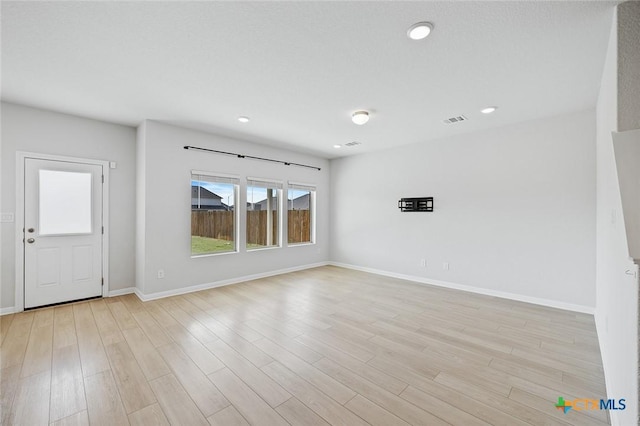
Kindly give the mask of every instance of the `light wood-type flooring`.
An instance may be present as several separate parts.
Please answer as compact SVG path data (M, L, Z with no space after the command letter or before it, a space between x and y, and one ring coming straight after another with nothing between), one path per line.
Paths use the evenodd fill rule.
M134 294L37 310L1 317L1 416L4 425L127 425L347 425L593 425L609 424L606 411L571 411L565 414L554 406L558 398L605 398L603 373L593 316L430 286L329 266L143 303Z

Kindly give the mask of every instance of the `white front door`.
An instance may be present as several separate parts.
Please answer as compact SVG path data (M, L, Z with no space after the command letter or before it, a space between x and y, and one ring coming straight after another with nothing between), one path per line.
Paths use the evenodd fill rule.
M101 165L29 158L25 158L24 197L24 307L30 308L102 295L102 251L103 225L102 221L103 185L103 171Z

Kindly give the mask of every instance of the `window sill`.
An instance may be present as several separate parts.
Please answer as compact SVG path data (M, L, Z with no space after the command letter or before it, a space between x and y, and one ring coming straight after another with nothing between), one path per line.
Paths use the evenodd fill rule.
M221 256L240 253L236 250L232 251L216 253L208 253L195 255L191 255L190 258L193 259L198 258L202 258L216 256Z
M287 247L292 247L309 246L316 245L316 243L314 242L304 242L302 243L297 243L287 244Z
M265 251L277 249L283 247L278 245L279 246L273 246L257 248L247 249L246 251L247 253L254 252Z

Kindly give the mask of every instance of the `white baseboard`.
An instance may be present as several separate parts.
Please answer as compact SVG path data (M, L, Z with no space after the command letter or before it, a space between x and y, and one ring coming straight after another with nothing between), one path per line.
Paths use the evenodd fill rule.
M109 291L107 298L108 297L114 297L129 294L135 293L135 287L129 287L127 288L120 289Z
M594 307L572 304L564 302L499 291L443 281L392 272L354 265L330 261L328 264L335 266L401 279L410 281L425 285L430 285L490 296L529 303L554 308L593 315L596 312Z
M11 306L13 307L10 307L0 308L0 316L1 316L14 313L15 311L15 307Z
M304 265L256 274L249 275L182 288L149 294L142 293L138 288L132 287L110 291L108 296L111 297L134 293L143 301L148 301L183 294L264 278L307 269L329 265L401 279L425 285L430 285L458 290L539 305L576 312L591 314L595 314L595 308L587 306L571 304L558 301L481 288L449 282L392 272L371 268L337 262L329 261ZM0 316L14 313L14 307L0 308Z
M277 270L256 274L249 275L208 283L172 290L147 294L142 293L137 287L131 287L109 291L108 297L114 297L129 294L136 294L139 299L143 301L148 301L188 293L229 285L240 283L257 279L263 278L314 268L328 265L330 262L321 262L310 264ZM10 314L15 312L15 307L8 307L4 308L0 308L0 316Z
M320 262L318 263L310 264L255 274L232 278L230 279L201 284L177 289L147 294L142 293L138 288L134 288L133 291L142 301L147 301L154 300L177 295L185 294L208 289L225 286L268 277L319 267L328 265L330 262Z

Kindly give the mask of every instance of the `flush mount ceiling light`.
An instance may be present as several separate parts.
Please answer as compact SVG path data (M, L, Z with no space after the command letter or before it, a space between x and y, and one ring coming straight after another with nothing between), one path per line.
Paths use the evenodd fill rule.
M341 148L341 145L337 144L333 145L333 149L334 148L338 149Z
M488 114L492 113L496 111L498 107L494 106L490 106L483 109L480 111L484 114Z
M238 121L242 123L248 123L250 120L250 118L245 116L240 116L239 118L238 116Z
M433 29L433 24L429 22L420 22L413 25L408 29L407 34L408 37L413 40L421 40L425 38L430 34Z
M357 111L352 114L352 122L358 125L362 125L368 122L369 120L369 113L366 111Z

